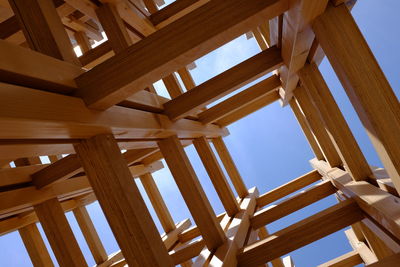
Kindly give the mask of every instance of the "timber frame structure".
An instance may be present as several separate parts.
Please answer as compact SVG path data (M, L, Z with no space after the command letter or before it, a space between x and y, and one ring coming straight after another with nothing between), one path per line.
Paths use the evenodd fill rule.
M159 10L162 1L144 0L0 0L0 100L0 234L18 230L34 266L54 266L35 223L40 222L60 267L88 266L65 216L65 212L72 210L98 266L254 266L294 266L290 258L281 259L290 252L344 228L354 250L320 266L352 266L362 263L368 266L398 266L400 259L400 108L396 97L349 11L356 1L326 0L178 0ZM315 170L264 194L246 187L222 138L228 134L226 126L277 100L292 109L315 155L310 162ZM260 53L201 84L195 85L188 69L192 62L237 37L251 31L261 49ZM326 54L382 160L385 170L369 166L317 67ZM174 222L150 173L162 168L164 158L195 222ZM194 144L225 209L223 215L215 215L183 147ZM338 204L270 235L266 225L334 193ZM98 200L121 250L111 255L107 255L85 206ZM165 231L161 237L132 177L140 179ZM206 106L268 73L272 74L260 82L210 108ZM158 96L152 85L162 79L172 99ZM102 30L109 39L92 49L93 42L103 39ZM83 54L78 58L72 49L78 44ZM43 164L38 156L48 156L51 164Z

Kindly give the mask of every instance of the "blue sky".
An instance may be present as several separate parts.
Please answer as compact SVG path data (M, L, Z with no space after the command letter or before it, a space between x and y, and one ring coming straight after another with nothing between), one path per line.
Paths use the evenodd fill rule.
M262 194L311 170L308 160L312 159L313 155L295 118L289 107L282 108L277 102L227 127L231 133L225 140L248 188L256 185ZM400 96L400 76L398 65L400 61L399 44L399 31L400 19L397 13L400 8L400 2L396 0L359 0L352 12L357 22L398 97ZM196 61L197 68L191 71L196 83L203 82L260 51L254 38L248 40L243 36ZM376 166L382 165L346 95L328 62L324 59L320 69L346 118L369 163ZM315 266L352 250L343 232L339 232L291 253L297 267ZM168 169L164 168L153 175L176 223L191 217ZM0 266L32 266L18 233L14 232L0 237ZM222 213L223 208L202 164L194 148L190 146L186 150L199 178L216 214ZM336 203L334 198L330 197L267 226L270 232L276 231ZM118 248L98 204L94 202L88 209L108 253L116 252ZM94 261L72 214L68 212L67 216L89 265L94 265ZM160 233L162 229L145 194L143 195ZM162 85L157 84L157 88L162 91ZM140 190L144 192L142 185L138 183Z

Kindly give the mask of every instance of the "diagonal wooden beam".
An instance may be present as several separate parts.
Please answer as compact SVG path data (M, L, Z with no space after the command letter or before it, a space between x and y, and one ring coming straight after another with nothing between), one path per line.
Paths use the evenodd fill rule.
M272 92L277 90L281 85L280 81L278 76L274 75L260 82L241 92L218 104L202 112L198 115L200 121L205 124L214 122L231 113L242 108L244 106L250 104L260 98Z
M203 107L221 97L260 77L265 74L270 72L278 67L282 62L279 49L273 47L256 55L235 66L207 81L190 90L182 95L164 104L165 109L164 113L168 115L170 119L175 120L183 117Z
M364 215L354 200L348 200L335 205L316 214L292 225L271 235L267 238L246 247L238 254L238 266L258 266L263 263L268 262L274 259L322 238L343 228L363 219Z
M219 1L213 0L167 26L162 30L156 32L139 42L133 45L121 53L94 68L76 79L80 88L76 94L82 97L88 106L100 109L105 109L123 100L130 95L178 69L192 62L196 59L247 31L253 26L260 24L264 20L280 14L288 8L288 0L270 0L266 1L248 0L233 0ZM158 53L160 47L163 47L163 56L155 57L151 55ZM227 14L228 18L220 14ZM218 11L223 9L223 13Z

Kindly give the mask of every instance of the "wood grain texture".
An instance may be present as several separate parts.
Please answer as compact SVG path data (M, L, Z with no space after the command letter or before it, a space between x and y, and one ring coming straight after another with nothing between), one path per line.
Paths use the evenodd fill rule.
M87 140L83 140L80 144L75 146L76 151L109 224L128 264L134 266L172 266L172 263L158 233L156 227L135 183L117 144L112 135L99 135Z
M216 248L220 245L224 243L226 237L221 227L216 219L216 216L191 165L187 156L182 146L176 136L172 136L159 142L160 149L179 189L189 209L196 224L199 228L207 247L211 250Z
M320 267L344 267L355 266L364 262L357 251L352 251L347 253L329 261L320 265L317 266Z

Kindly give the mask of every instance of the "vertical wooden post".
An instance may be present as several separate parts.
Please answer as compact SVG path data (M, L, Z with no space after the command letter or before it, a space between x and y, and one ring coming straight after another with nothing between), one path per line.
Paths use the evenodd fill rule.
M302 87L298 87L294 92L294 96L302 111L313 132L320 147L327 161L330 165L332 167L340 166L342 163L338 153L327 132L326 132L324 123L317 110L313 105L310 98L307 93Z
M359 29L351 14L344 4L337 7L329 5L325 12L314 21L313 29L320 44L332 65L366 130L397 190L400 192L400 148L399 144L400 136L400 105L398 100Z
M239 210L239 206L228 183L222 170L209 144L207 139L203 136L204 137L197 138L192 141L201 159L218 195L227 213L230 217L234 216Z
M75 32L74 36L76 41L80 48L82 53L83 54L87 52L91 49L91 45L89 39L86 34L85 32L79 31L77 32Z
M23 227L18 230L22 240L26 248L32 262L33 266L45 266L47 267L54 266L44 242L37 227L35 223L28 225Z
M108 134L96 136L86 140L75 146L75 149L82 163L84 169L116 239L129 266L172 266L172 262L143 200L117 144L113 136Z
M87 266L87 264L71 229L60 203L57 199L51 199L35 206L33 206L45 233L55 255L60 266L65 267L70 267L74 266L78 267Z
M85 207L81 205L73 210L74 215L78 223L84 237L92 254L96 264L102 263L107 260L108 256L95 228L91 219Z
M29 46L34 50L53 57L79 65L80 64L73 50L73 48L52 0L9 0L11 6L19 22Z
M314 103L314 107L318 110L326 126L326 129L336 147L339 154L345 165L355 180L366 180L368 176L372 175L372 172L347 123L335 101L317 66L314 64L307 64L298 74L302 82L303 87L307 90L309 95Z
M207 246L210 250L214 249L223 244L226 237L216 218L216 216L202 188L186 154L179 140L176 136L172 136L161 141L158 144L179 189L204 239Z
M246 197L248 193L248 191L238 170L225 144L222 138L223 137L217 137L212 140L214 146L229 176L236 191L241 198Z
M175 224L169 211L157 187L151 174L147 173L139 177L144 188L151 202L156 213L166 234L176 228Z
M321 160L325 159L323 154L313 133L312 132L308 123L298 104L294 98L292 98L289 102L291 108L298 122L299 123L306 138L317 159Z

